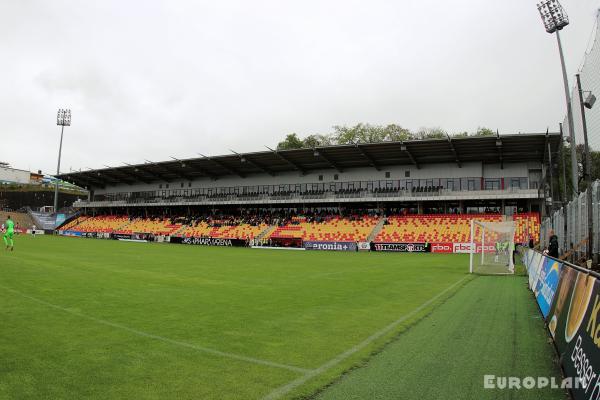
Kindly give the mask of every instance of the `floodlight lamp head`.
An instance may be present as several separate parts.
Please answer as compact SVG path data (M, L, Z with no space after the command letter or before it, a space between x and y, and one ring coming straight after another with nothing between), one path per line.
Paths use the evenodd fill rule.
M566 13L561 5L558 0L543 0L542 2L538 3L537 7L544 24L545 28L548 33L553 33L560 30L564 27L569 24L569 20Z
M596 101L596 99L595 95L590 92L587 97L584 101L584 106L589 109L592 109Z
M70 126L71 124L71 110L69 109L59 109L57 115L57 125L62 126Z

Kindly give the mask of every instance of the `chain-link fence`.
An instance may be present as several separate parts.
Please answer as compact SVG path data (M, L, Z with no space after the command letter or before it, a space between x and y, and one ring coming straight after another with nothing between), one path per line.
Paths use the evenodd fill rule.
M577 261L586 256L588 243L588 219L587 192L583 192L575 199L554 213L551 217L547 218L542 221L540 232L540 243L542 248L546 248L552 230L557 235L559 243L559 250L560 254L566 255L569 260ZM597 255L600 251L600 180L592 184L593 241L593 253Z
M587 96L587 92L590 91L598 98L600 98L600 10L598 11L595 27L594 38L586 51L585 57L578 70L581 77L582 90L584 91L584 101ZM589 140L589 146L596 150L600 149L600 104L597 103L592 109L586 109L586 116ZM571 97L571 102L573 113L574 126L576 143L583 143L583 127L581 115L580 98L574 78L570 78L573 85ZM565 136L568 137L569 131L566 115L563 126Z

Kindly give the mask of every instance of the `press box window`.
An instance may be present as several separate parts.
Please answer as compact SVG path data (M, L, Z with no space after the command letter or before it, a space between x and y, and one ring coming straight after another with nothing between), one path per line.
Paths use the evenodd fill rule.
M323 175L319 175L318 178L319 181L323 181Z
M338 180L339 179L339 175L337 174L334 175L334 180Z
M385 176L386 178L390 178L391 175L389 171L387 172L385 172Z
M405 172L405 176L406 178L410 177L410 171L408 170L406 171Z

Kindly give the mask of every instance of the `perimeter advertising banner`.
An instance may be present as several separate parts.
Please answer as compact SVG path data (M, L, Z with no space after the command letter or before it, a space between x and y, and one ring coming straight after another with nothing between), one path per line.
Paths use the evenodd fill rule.
M64 214L56 214L55 227L58 227L64 223L66 219L66 215Z
M110 234L111 238L117 240L125 239L127 240L131 240L133 239L133 235L131 234L113 233ZM95 238L95 234L94 232L94 236ZM87 237L91 237L93 236L89 236Z
M453 243L453 253L473 253L473 246L477 248L477 253L481 253L483 249L487 253L495 253L495 249L494 245L488 245L482 246L479 242L474 246L470 243Z
M216 246L227 247L243 247L247 245L246 240L238 239L211 238L189 237L185 238L170 236L170 243L176 243L192 245Z
M560 281L556 295L547 319L549 328L561 356L561 362L566 376L580 382L572 390L573 398L577 400L584 400L600 399L600 284L595 277L565 266L562 270Z
M535 290L539 276L540 270L543 264L543 257L541 253L536 252L532 251L533 254L529 258L529 266L527 267L529 276L529 286L531 290Z
M312 241L304 241L304 248L307 250L317 250L340 251L357 251L357 246L356 242L334 242Z
M432 243L431 246L431 252L434 253L453 253L454 251L454 243Z
M358 242L358 250L361 251L370 251L371 249L371 244L368 242Z
M548 257L544 257L543 263L535 291L536 298L544 319L549 315L551 305L557 289L562 267L562 263L553 259Z
M374 251L400 252L421 252L419 253L430 252L431 245L424 243L374 243Z
M59 231L60 236L61 235L68 236L78 237L82 236L82 233L77 231Z

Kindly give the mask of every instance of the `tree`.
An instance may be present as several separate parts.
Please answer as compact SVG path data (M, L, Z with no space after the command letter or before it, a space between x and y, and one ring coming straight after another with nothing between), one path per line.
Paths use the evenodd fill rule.
M419 129L419 130L416 134L416 138L421 139L437 139L446 138L447 134L446 131L438 127L430 128L426 128L424 127Z
M495 136L496 134L494 131L488 128L484 127L478 127L477 131L476 132L473 136Z
M278 143L277 148L278 150L282 150L297 149L303 148L303 143L301 139L299 139L296 133L291 133L293 134L288 134L284 140Z
M313 148L315 147L331 145L332 144L331 137L325 135L317 134L313 134L315 135L310 135L305 138L302 140L302 144L304 148Z
M361 142L364 143L369 143L380 142L384 140L384 136L383 127L374 125L360 123L352 127L342 126L334 126L333 138L337 144L349 144Z
M333 141L338 144L367 143L374 143L386 141L402 141L412 139L412 133L407 129L395 124L390 124L386 126L360 123L352 127L342 126L334 126L334 132L332 136Z
M413 135L411 131L400 126L395 124L389 124L383 128L384 140L389 141L403 141L412 139Z

